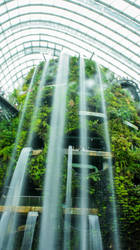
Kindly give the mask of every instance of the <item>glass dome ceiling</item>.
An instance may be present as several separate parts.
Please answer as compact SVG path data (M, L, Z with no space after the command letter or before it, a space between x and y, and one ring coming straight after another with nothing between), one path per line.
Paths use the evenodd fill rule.
M77 55L82 54L84 57L94 59L104 66L110 68L116 75L130 79L138 82L140 75L140 61L139 57L140 53L140 0L106 0L102 1L98 0L37 0L0 0L0 84L1 90L7 94L16 87L21 86L23 80L30 68L37 64L41 61L46 59L47 55L51 53L52 56L58 56L63 49L71 55Z

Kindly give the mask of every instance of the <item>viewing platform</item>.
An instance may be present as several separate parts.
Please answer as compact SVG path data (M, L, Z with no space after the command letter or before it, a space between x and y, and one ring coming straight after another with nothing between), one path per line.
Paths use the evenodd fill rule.
M89 214L93 215L97 215L98 214L98 210L94 208L64 208L64 214L79 215L83 215L88 214L89 216Z
M41 214L42 210L42 207L36 206L7 206L9 207L4 206L0 206L0 212L9 211L18 213L22 213L35 212L40 212Z
M101 151L95 151L83 149L72 149L73 155L78 155L85 154L89 156L94 156L106 158L112 158L112 154L111 152ZM33 156L39 155L42 151L43 150L38 149L40 150L33 150L32 153ZM68 154L68 149L64 149L64 153L67 154Z
M89 116L101 118L105 118L105 114L100 112L95 112L83 111L79 111L79 115Z
M101 151L94 151L83 149L72 149L73 155L78 155L85 154L89 156L94 156L106 158L112 158L112 156L111 152ZM66 148L65 150L65 154L68 154L68 150Z
M14 212L24 214L26 214L30 212L37 212L42 213L43 208L40 206L7 206L9 207L4 206L0 206L0 213L6 211ZM85 215L85 214L89 215L89 214L93 215L98 214L98 210L94 208L82 208L84 209L80 208L63 208L63 210L64 214L79 215Z

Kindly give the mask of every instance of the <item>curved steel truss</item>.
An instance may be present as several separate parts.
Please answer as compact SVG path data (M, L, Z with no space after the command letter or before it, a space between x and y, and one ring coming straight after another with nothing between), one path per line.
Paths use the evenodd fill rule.
M121 0L117 1L111 0L106 0L102 1L98 0L59 0L26 0L22 1L16 0L2 0L0 6L0 42L1 46L0 51L0 81L1 87L7 94L16 87L21 85L25 76L31 67L46 58L50 53L54 56L58 56L63 49L71 55L77 55L81 54L85 57L93 59L95 55L97 61L104 66L109 68L116 74L138 82L140 74L140 63L139 59L140 45L140 4L139 0Z
M126 79L122 79L117 82L120 83L123 88L129 89L132 94L134 99L135 99L136 102L140 102L140 89L137 83L131 80Z
M18 114L18 111L15 106L11 105L8 101L4 99L2 95L0 95L0 121L3 119L5 119L9 121L10 121L10 119Z

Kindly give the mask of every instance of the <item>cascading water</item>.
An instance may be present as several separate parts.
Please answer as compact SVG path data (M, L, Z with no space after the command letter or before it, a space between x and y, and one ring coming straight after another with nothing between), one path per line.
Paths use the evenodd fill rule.
M86 116L82 115L80 115L80 150L81 148L80 160L81 166L85 166L83 167L81 167L80 186L80 207L81 209L88 208L88 170L87 166L88 162L88 158L86 152L83 152L88 149L87 140L87 129ZM86 96L85 76L85 67L84 60L81 56L80 59L80 104L79 108L80 110L79 115L81 111L87 111ZM87 225L87 215L85 212L80 218L80 250L87 250Z
M109 168L108 171L109 175L109 179L111 198L112 211L112 215L113 233L112 231L114 245L114 249L116 250L120 250L120 241L119 236L118 221L117 214L116 203L115 192L114 183L113 178L114 180L113 174L112 163L112 159L110 158L108 158L108 164ZM104 130L105 136L106 148L108 152L111 152L110 140L109 136L108 123L107 117L106 106L104 95L104 91L102 79L101 73L98 64L95 65L97 65L97 69L98 77L100 88L101 97L102 107L102 111L104 115Z
M103 250L102 241L101 233L100 229L99 220L97 215L90 215L88 216L89 220L89 240L90 250Z
M19 159L19 162L21 163L17 163L10 185L10 187L6 201L5 206L18 206L20 202L20 199L21 193L24 189L24 185L25 173L26 168L28 159L27 157L27 161L25 156L24 155L25 159L21 156ZM26 148L28 149L29 148L31 152L31 148L33 137L33 127L38 115L39 109L41 102L43 90L43 87L45 83L46 75L47 70L49 61L47 61L44 66L43 73L42 75L40 84L35 103L35 107L33 111L33 114L31 119L31 123L29 131L29 135L27 139L27 145L31 147ZM11 231L15 231L18 218L18 216L16 212L12 213L14 214L8 213L9 218L11 221ZM14 235L10 235L7 242L6 241L6 246L4 246L4 249L10 250L14 249L14 245L15 239ZM5 230L3 230L4 235L3 235L0 247L3 247L3 240L6 236L7 228L8 224L6 225L5 223ZM21 162L21 158L24 163L22 165ZM20 168L20 164L22 168L21 170ZM0 232L2 229L3 228L0 228ZM2 221L6 221L4 220L2 219ZM24 113L22 114L25 114L25 110ZM7 222L9 221L7 220L6 220ZM24 148L23 151L24 153Z
M36 223L36 221L38 216L38 212L29 212L27 217L25 230L23 239L22 243L21 250L31 250L32 246L33 239Z
M56 83L53 100L53 109L51 119L50 134L48 150L46 166L46 172L44 190L44 197L43 210L42 214L40 235L39 244L39 250L44 250L44 248L50 250L54 250L58 249L58 228L60 208L60 180L62 172L62 160L64 152L63 148L64 130L65 115L66 99L67 86L69 67L69 56L62 53L60 57L57 76L56 79Z
M71 200L72 200L71 193L72 177L72 146L69 146L68 151L68 162L67 177L66 194L65 208L67 209L71 208L72 203ZM70 240L71 224L71 215L70 213L66 211L65 217L64 220L64 250L70 249Z
M64 150L63 146L66 104L67 85L69 69L69 56L61 53L56 81L54 88L53 102L50 129L50 133L46 163L46 171L44 187L44 197L38 250L56 250L60 249L59 242L59 237L61 229L60 222L61 206L60 202L61 190L60 191L63 162ZM80 124L80 147L79 151L81 168L80 169L80 197L79 210L81 213L77 222L77 227L80 234L75 236L80 240L73 246L80 250L103 250L100 228L99 225L98 216L94 215L88 215L86 208L89 208L88 188L88 162L87 151L88 147L87 136L87 118L86 114L87 110L85 78L85 67L84 60L81 56L80 61L80 102L79 106ZM15 245L14 233L9 238L9 232L16 232L17 218L15 211L13 214L14 208L19 205L21 192L24 186L25 173L28 160L31 151L31 147L33 140L34 125L38 117L39 109L41 105L43 91L42 91L45 84L48 65L48 60L45 64L36 99L30 126L29 135L27 139L27 144L30 148L24 148L22 151L16 166L11 182L5 205L7 208L2 215L0 222L0 250L13 250ZM71 214L66 212L72 206L71 202L72 198L71 192L72 178L72 147L69 145L68 154L68 166L67 175L66 198L65 205L66 213L64 219L64 239L60 239L63 243L63 249L66 250L70 249L72 245L71 240L71 227L72 223L71 218ZM108 160L112 203L113 226L114 250L120 250L120 245L118 233L117 217L112 167L112 162L110 158ZM37 213L28 213L27 225L21 248L22 250L32 248L32 244L34 231L37 217ZM99 79L102 104L102 108L104 116L104 127L106 142L106 148L108 152L111 152L109 139L108 126L102 81L100 70L97 64L98 79ZM23 110L19 126L14 150L16 150L20 133L27 108L27 104L29 99L30 91L33 85L35 76L37 69L34 72ZM15 158L15 152L13 150L12 159L12 163ZM90 233L88 230L88 218L89 220L89 225ZM87 238L89 234L91 238ZM77 247L77 243L80 245Z
M6 200L5 205L5 210L2 215L0 222L0 249L3 250L12 250L14 247L14 240L13 236L11 236L7 238L8 230L8 226L9 222L11 224L10 227L11 232L15 232L15 229L17 220L16 211L15 213L12 209L16 208L19 204L21 191L24 185L24 179L26 168L30 153L31 153L31 148L24 148L21 152L21 153L18 160L13 176L11 180L10 187ZM7 241L4 240L7 239Z
M36 67L33 74L29 87L26 97L22 111L19 124L18 127L18 128L16 136L15 144L13 149L10 161L8 166L5 180L3 189L3 193L5 193L5 190L6 188L9 184L12 173L13 165L14 164L17 150L17 147L19 142L21 131L23 126L24 120L28 105L28 103L30 96L31 90L33 86L37 71L38 67L37 65Z
M43 88L45 84L46 81L47 69L48 71L49 57L48 60L45 62L42 75L41 78L40 84L38 90L35 102L34 107L31 123L29 131L29 135L27 140L27 144L28 146L32 146L33 136L34 135L33 130L36 123L36 121L38 116L39 110L41 103L43 92Z

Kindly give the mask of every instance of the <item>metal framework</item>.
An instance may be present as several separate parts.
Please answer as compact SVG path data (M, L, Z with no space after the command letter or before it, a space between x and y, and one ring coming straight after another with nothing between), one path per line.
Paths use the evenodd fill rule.
M118 81L120 85L124 88L129 89L129 90L133 96L133 97L136 102L140 102L140 89L137 84L137 83L131 80L126 79L122 79Z
M59 56L60 52L64 50L71 55L77 55L82 54L84 57L94 59L104 66L109 68L118 76L127 78L132 81L137 82L139 87L140 65L139 55L140 53L140 0L106 0L102 1L98 0L37 0L1 0L0 5L0 85L6 96L15 88L22 85L23 80L30 68L42 61L50 53L54 56Z
M5 119L9 121L10 121L11 118L17 115L18 115L18 110L6 100L5 100L1 94L0 95L0 120Z

